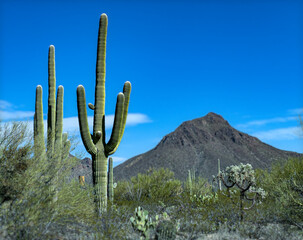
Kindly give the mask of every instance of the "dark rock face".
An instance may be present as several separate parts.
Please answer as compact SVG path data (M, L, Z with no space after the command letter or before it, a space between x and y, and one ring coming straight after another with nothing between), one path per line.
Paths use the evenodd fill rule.
M146 173L150 167L159 168L163 167L169 169L175 173L175 178L183 181L187 178L188 170L195 170L196 176L200 176L211 180L213 175L217 174L217 162L220 158L222 171L228 166L243 163L250 163L255 168L266 168L270 167L271 163L281 159L285 160L291 157L302 157L303 155L298 153L280 150L262 142L258 139L242 132L238 131L230 126L228 122L219 115L214 113L208 113L206 116L182 123L175 131L165 136L155 148L145 153L134 157L113 168L115 181L131 178L139 173Z

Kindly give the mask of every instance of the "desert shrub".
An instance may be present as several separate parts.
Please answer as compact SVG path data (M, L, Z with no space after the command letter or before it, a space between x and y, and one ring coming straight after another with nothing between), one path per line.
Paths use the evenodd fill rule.
M133 183L131 181L127 180L122 180L124 181L118 181L117 186L114 190L114 204L117 206L122 207L126 207L130 209L134 209L139 205L141 201L142 190L143 189L139 188L134 189Z
M211 185L209 184L208 180L200 176L196 178L190 171L189 174L191 174L183 184L183 190L181 196L183 200L183 202L187 202L191 203L192 206L198 207L202 206L215 199L214 196Z
M182 192L182 188L180 180L174 180L174 172L161 168L157 170L153 169L148 170L147 174L141 174L139 173L136 177L132 177L130 181L119 182L116 189L115 194L115 200L120 201L123 199L127 201L141 202L143 201L153 203L158 203L160 200L164 203L168 203L172 201L177 196Z
M8 123L0 123L0 188L0 205L7 201L11 201L17 198L21 193L23 189L22 184L16 184L16 182L22 182L23 180L24 173L28 167L31 163L32 146L31 145L31 137L28 131L26 123L18 122L14 122L10 124Z
M271 170L258 170L258 180L260 184L268 193L268 196L264 202L265 203L264 210L268 212L268 215L272 215L276 216L276 221L284 221L289 222L303 228L303 162L303 158L291 158L286 161L281 161L277 162L271 166ZM273 217L268 216L269 218Z
M35 157L32 151L32 145L31 138L27 133L27 128L26 124L20 123L14 123L1 126L0 142L1 164L0 168L1 174L1 187L3 199L8 199L2 202L0 209L0 238L7 239L51 239L55 238L53 228L54 225L63 227L69 224L85 222L89 223L93 221L94 211L92 194L92 190L88 188L80 188L78 181L70 181L71 168L78 164L79 160L75 158L65 158L62 163L53 157L46 157L46 154L40 154ZM24 163L22 168L17 166L19 162Z

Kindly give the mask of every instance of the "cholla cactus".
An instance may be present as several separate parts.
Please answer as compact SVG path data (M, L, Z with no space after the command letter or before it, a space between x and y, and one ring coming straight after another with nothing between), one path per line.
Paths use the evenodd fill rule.
M156 219L154 222L148 215L148 211L146 210L142 211L144 210L139 206L139 207L135 209L135 216L130 218L131 223L134 230L139 232L142 236L140 236L140 239L149 239L151 229L154 229L158 222L159 217L156 214Z
M237 187L240 191L240 196L239 194L240 202L239 206L240 212L240 220L243 221L244 210L248 210L252 208L256 204L260 198L265 198L266 194L264 190L260 188L256 188L256 183L254 170L252 168L251 164L245 164L247 165L241 164L237 166L232 165L232 166L227 167L225 171L220 171L217 176L217 179L222 181L223 184L227 189L228 194L226 195L232 199L237 192L233 187ZM251 206L247 207L244 207L244 200L251 202ZM249 193L255 194L253 197L249 197L248 194Z

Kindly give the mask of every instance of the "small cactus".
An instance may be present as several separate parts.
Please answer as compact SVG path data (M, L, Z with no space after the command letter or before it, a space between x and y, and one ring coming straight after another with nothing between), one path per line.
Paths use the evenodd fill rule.
M135 209L135 216L130 218L131 223L134 230L139 232L142 236L141 235L140 239L149 239L150 235L150 230L155 227L158 221L158 215L156 216L156 220L154 221L152 221L152 219L148 217L148 211L146 210L143 211L142 207L139 206L139 207Z

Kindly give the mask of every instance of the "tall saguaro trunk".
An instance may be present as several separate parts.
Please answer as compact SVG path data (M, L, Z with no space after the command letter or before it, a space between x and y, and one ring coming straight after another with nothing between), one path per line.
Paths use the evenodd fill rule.
M97 54L96 73L95 98L95 104L88 103L89 108L94 111L93 134L91 135L88 126L86 104L85 91L83 86L79 85L77 88L77 101L79 125L82 141L88 153L92 156L93 166L93 182L95 189L95 198L97 211L100 214L107 209L107 186L108 182L107 175L107 160L108 156L113 154L117 149L121 141L124 132L128 110L129 99L131 88L130 82L125 82L123 92L118 94L117 99L113 129L110 139L107 144L105 141L105 72L106 46L107 28L108 20L106 14L102 14L100 18L99 26Z

